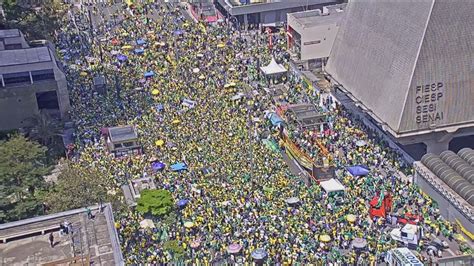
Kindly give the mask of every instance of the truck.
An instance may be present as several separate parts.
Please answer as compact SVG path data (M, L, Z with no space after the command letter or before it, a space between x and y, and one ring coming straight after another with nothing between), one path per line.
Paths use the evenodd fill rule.
M412 251L407 248L394 248L396 249L392 249L387 252L385 258L385 262L390 266L422 266L423 264Z

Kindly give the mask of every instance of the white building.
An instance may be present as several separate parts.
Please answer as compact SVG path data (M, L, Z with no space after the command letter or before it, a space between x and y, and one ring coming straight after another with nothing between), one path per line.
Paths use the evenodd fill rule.
M319 9L288 14L288 27L287 31L288 45L290 52L294 55L295 61L302 63L307 68L314 62L320 63L325 61L329 56L338 32L341 21L343 17L346 4L341 4L323 7L322 11Z

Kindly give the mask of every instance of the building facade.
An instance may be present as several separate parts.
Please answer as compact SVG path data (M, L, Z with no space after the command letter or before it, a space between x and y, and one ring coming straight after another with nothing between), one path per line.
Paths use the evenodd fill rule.
M295 59L304 63L308 69L311 61L317 61L321 62L326 60L329 56L338 32L346 4L338 4L340 5L327 6L323 7L322 11L319 9L288 14L287 23L287 31L288 47L291 52L295 55Z
M362 0L353 0L348 3L346 14L336 39L326 69L329 78L379 123L382 128L404 145L419 143L427 144L427 152L438 153L448 149L450 141L455 137L469 136L474 133L474 71L472 65L474 58L473 48L474 38L472 31L474 2L458 0L396 1Z
M1 30L0 36L0 130L9 130L24 127L32 126L32 118L41 111L46 112L52 116L63 119L67 118L70 107L66 78L57 61L51 48L46 46L40 47L29 47L22 34L17 30Z
M338 4L343 0L289 0L283 1L261 0L216 0L216 6L223 15L227 17L235 17L239 24L243 26L253 25L270 26L277 26L286 23L288 13L298 12L307 10L311 10L321 8L326 5Z

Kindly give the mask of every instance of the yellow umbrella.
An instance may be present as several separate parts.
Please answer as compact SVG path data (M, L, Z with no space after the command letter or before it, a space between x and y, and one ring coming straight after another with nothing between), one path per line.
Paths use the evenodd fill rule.
M160 147L164 145L164 140L160 139L160 140L155 141L155 145Z
M233 87L237 85L236 84L235 82L231 82L230 84L229 82L229 86Z
M190 221L188 221L184 223L184 227L188 228L192 228L194 225L194 223Z
M224 88L229 88L231 86L228 84L226 84L225 83Z
M80 72L80 76L84 77L89 75L88 74L87 72L86 72Z
M180 122L180 120L176 119L172 121L172 124L179 124Z
M221 48L225 47L225 44L224 43L220 43L216 46L219 48Z
M126 45L121 47L123 48L121 49L125 50L129 50L133 48L131 45Z
M353 223L355 222L357 217L356 216L352 214L348 214L346 217L346 219L349 223Z
M151 93L153 95L158 95L159 94L159 90L157 89L153 89Z
M200 75L198 78L201 80L205 79L205 76L204 75Z
M325 234L323 236L322 234L319 238L319 239L321 242L325 242L326 243L331 241L331 237L329 235Z

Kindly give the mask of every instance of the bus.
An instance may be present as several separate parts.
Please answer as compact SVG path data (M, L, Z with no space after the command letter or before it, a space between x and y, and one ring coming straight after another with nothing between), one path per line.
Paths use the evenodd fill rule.
M423 263L414 255L412 251L407 248L395 248L397 249L393 249L389 250L386 254L385 261L389 266L423 266Z

